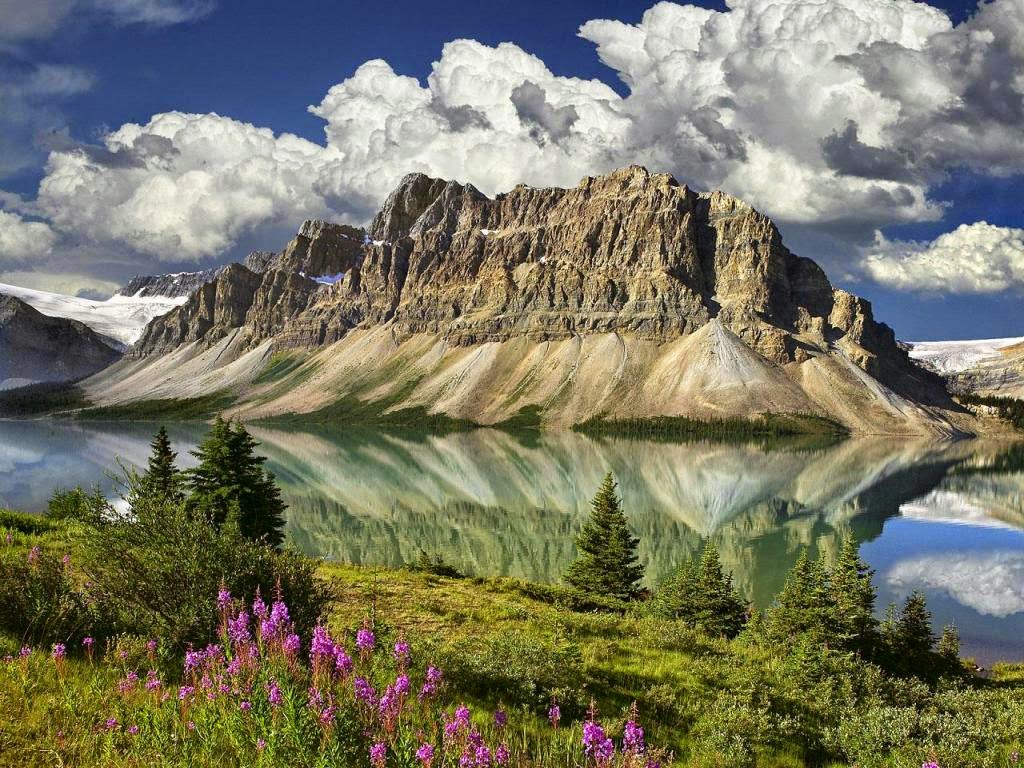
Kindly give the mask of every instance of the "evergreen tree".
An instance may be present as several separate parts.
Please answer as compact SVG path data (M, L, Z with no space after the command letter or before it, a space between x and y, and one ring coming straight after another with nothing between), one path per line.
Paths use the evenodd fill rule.
M722 568L717 549L712 542L708 541L700 560L688 559L667 579L660 585L651 603L653 614L663 617L680 620L691 626L699 627L711 634L733 637L742 629L747 617L747 605L734 587L731 574L726 573Z
M857 542L852 536L847 536L843 542L837 563L831 574L830 585L832 613L831 622L831 631L836 645L847 650L869 654L875 646L878 632L878 623L874 616L876 592L872 582L873 572L860 557Z
M952 664L959 666L960 640L958 631L954 625L951 624L944 627L936 648L936 652L946 660Z
M770 633L780 639L791 638L808 633L816 640L825 642L831 617L828 586L828 573L821 559L811 561L805 548L788 575L775 604L771 610L768 623Z
M931 615L923 595L915 590L907 599L896 621L894 635L895 646L894 650L903 657L904 662L911 664L925 660L933 648L934 640L931 628Z
M262 539L276 547L283 542L284 512L286 508L272 473L264 469L265 458L254 453L258 444L241 424L234 425L218 416L205 441L191 454L199 460L199 465L187 473L190 494L188 500L190 508L205 514L218 526L223 525L232 507L237 506L238 524L241 535L251 539Z
M565 579L571 586L589 593L625 600L635 599L639 594L638 583L643 575L643 568L638 562L636 551L638 541L630 532L616 490L617 486L612 474L608 473L592 502L591 515L576 539L578 555L565 574Z
M148 461L147 469L142 478L142 491L170 501L180 501L183 497L183 488L182 475L175 465L176 453L172 450L170 441L165 428L161 426L151 442L152 451Z
M731 574L724 572L717 549L713 543L709 541L704 549L697 573L696 600L694 623L712 634L734 637L741 630L746 619L747 606L734 587Z

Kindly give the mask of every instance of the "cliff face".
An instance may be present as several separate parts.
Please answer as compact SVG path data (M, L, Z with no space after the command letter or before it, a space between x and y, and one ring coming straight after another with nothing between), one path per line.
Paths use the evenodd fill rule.
M368 230L308 220L288 247L266 262L262 277L238 264L221 273L179 309L153 322L135 349L136 355L162 354L192 341L208 347L232 333L234 348L252 349L271 339L275 349L311 351L383 327L398 346L417 336L439 340L447 354L489 345L543 345L615 335L623 345L663 350L708 328L684 353L714 367L742 358L745 365L763 366L766 382L784 369L786 381L805 392L828 385L840 368L851 387L882 386L913 403L953 408L940 379L912 364L888 327L874 320L869 302L833 287L815 262L790 253L773 222L741 201L719 192L697 193L667 176L632 167L583 181L573 189L537 189L520 186L491 200L471 186L414 174L406 177L385 203ZM793 393L781 398L755 399L750 406L823 412ZM827 375L823 358L834 359Z
M90 375L118 360L120 354L102 341L97 334L81 322L44 315L17 298L0 294L0 390L34 383L74 381Z

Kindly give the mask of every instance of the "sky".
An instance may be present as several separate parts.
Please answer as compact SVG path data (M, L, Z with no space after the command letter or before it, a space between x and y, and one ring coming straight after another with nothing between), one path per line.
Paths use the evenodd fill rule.
M668 173L697 189L724 189L775 219L790 250L819 261L835 284L871 299L877 316L906 340L1024 336L1019 310L1024 281L1024 0L910 2L903 0L735 0L656 4L602 0L359 3L322 0L0 0L0 282L93 297L105 297L133 275L200 269L239 258L251 250L281 248L307 217L364 224L403 175L414 170L470 183L491 196L519 184L573 186L582 178L633 163Z

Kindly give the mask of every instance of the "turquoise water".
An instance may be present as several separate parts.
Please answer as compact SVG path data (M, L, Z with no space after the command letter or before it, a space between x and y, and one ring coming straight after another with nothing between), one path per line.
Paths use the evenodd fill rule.
M1024 659L1024 451L1007 444L977 442L947 443L857 439L818 449L776 449L704 443L676 444L614 439L593 440L570 432L520 435L484 430L438 437L412 437L350 431L253 428L289 503L288 535L309 554L358 563L396 565L415 559L422 548L477 576L501 574L556 581L574 554L572 541L604 472L614 471L652 583L712 538L745 595L760 606L768 605L804 546L832 555L847 532L859 539L862 554L876 571L880 610L918 588L927 594L937 627L954 622L962 634L964 652L986 665L997 659ZM0 421L0 505L40 512L54 487L114 483L104 474L118 462L144 463L154 425ZM175 446L184 458L205 430L200 424L170 427Z

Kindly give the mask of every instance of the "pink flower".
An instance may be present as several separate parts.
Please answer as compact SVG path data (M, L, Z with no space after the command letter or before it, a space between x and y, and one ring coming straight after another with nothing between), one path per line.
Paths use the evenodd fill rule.
M222 583L218 591L217 600L217 605L219 610L224 611L230 608L232 600L230 592L222 581Z
M266 741L262 738L258 738L256 744L257 751L263 751L266 746Z
M496 727L500 728L504 728L507 724L508 717L507 712L500 708L495 711L494 716L494 720Z
M52 654L53 660L60 661L64 659L66 655L66 646L62 643L57 643L53 645Z
M357 631L356 646L362 653L367 654L373 651L375 644L375 636L371 629L366 626Z
M117 729L118 725L117 719L112 717L107 720L105 724L106 730L111 731Z
M248 700L244 700L240 703L239 708L240 710L247 713L252 709L252 704Z
M548 713L549 721L554 728L558 727L561 717L561 713L560 708L557 703L551 706Z
M430 768L430 766L434 756L434 749L432 745L428 743L422 743L416 752L416 757L425 768Z
M41 550L39 546L33 546L30 551L28 555L28 562L31 566L37 564L40 558L41 554Z
M283 696L281 690L276 681L271 681L268 685L268 701L272 707L277 708L283 703Z
M506 744L499 745L494 754L494 763L497 765L506 765L509 761L509 750Z
M128 733L133 736L138 734L139 732L139 727L136 725L131 725L127 730Z
M370 749L370 759L371 765L375 768L381 768L385 765L387 749L386 744L379 742L372 745Z

